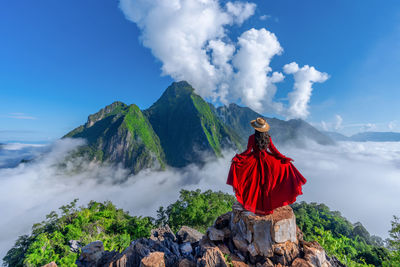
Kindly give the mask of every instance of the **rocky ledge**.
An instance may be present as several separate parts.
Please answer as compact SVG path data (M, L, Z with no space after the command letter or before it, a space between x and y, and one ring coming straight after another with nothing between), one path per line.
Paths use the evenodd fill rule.
M104 251L103 244L99 241L93 242L82 248L80 257L76 264L81 267L94 266L121 267L137 266L142 267L167 267L171 266L184 267L223 267L227 266L240 267L252 266L257 267L289 266L306 267L338 267L345 266L334 257L328 257L322 247L316 241L310 242L304 241L301 230L297 227L294 214L289 205L275 210L273 214L264 216L258 216L244 209L239 203L233 205L232 211L218 217L213 226L209 227L205 235L189 227L183 226L175 235L168 226L153 230L149 239L143 238L133 241L129 247L121 253L113 251Z

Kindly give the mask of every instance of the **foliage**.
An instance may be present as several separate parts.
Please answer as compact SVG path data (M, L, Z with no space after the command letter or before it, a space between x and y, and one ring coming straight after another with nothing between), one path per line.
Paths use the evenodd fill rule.
M390 260L383 262L383 266L387 267L392 266L400 266L400 218L396 216L393 216L393 220L391 222L391 229L389 232L390 239L389 237L388 241L389 247L391 250Z
M114 102L114 103L89 116L87 123L75 129L63 137L78 138L84 138L88 143L80 147L69 156L71 158L82 157L101 162L120 162L133 173L137 173L142 169L148 167L153 167L153 161L156 161L155 165L161 169L165 169L165 156L158 137L147 118L144 116L139 107L133 104L129 106L120 102ZM125 149L118 153L115 147L123 144Z
M296 223L302 231L304 235L305 240L309 241L314 240L318 241L330 255L334 255L348 266L366 266L370 265L377 266L382 266L382 262L390 260L390 251L382 246L382 241L379 237L373 236L371 237L367 230L358 222L353 225L348 220L341 216L340 212L332 211L324 204L310 203L302 202L291 204L296 216Z
M33 225L31 235L20 236L14 245L3 259L6 266L39 266L54 261L60 266L74 266L79 254L71 251L69 240L76 240L83 246L96 240L101 240L106 250L115 250L120 251L128 247L132 240L142 237L149 237L151 228L167 224L176 232L183 225L190 226L204 233L207 228L212 225L218 216L229 211L235 199L232 195L221 192L205 191L198 190L194 191L181 190L179 199L166 207L161 206L157 212L157 221L150 217L135 217L117 208L110 202L99 203L92 201L85 207L76 208L77 199L60 208L60 214L54 211L46 216L46 221ZM326 205L322 204L301 202L293 204L292 207L296 215L297 224L304 234L304 239L308 241L315 240L322 245L329 256L335 256L349 267L368 266L400 266L400 219L396 216L392 222L392 228L390 232L390 250L382 246L382 241L379 237L371 236L361 223L352 224L336 211L330 211Z
M234 196L221 192L214 192L210 190L202 192L199 189L195 191L181 190L179 199L175 203L171 204L166 208L162 207L157 211L157 219L156 223L161 224L168 224L174 232L175 231L179 230L181 226L185 225L196 229L204 233L207 228L212 225L218 216L231 210L232 205L234 201Z
M149 237L151 228L154 228L153 219L149 217L139 217L131 216L126 212L121 209L117 209L111 202L100 203L92 201L85 207L76 208L77 199L72 202L60 208L60 215L53 211L46 216L46 220L40 223L33 225L31 236L26 235L19 237L14 246L3 259L5 266L40 266L55 260L58 266L74 266L78 255L71 250L69 240L77 240L82 247L91 242L98 240L102 241L106 250L114 250L121 251L129 246L130 242L135 239L142 237Z

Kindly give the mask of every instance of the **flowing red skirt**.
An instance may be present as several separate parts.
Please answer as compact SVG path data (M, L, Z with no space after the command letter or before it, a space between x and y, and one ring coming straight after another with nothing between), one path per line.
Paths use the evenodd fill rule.
M306 180L292 163L281 163L281 160L276 158L265 151L254 152L247 155L242 155L238 154L233 158L228 177L227 184L232 185L234 189L238 202L242 204L245 209L260 215L272 214L274 209L283 206L291 204L295 202L297 196L302 194L302 187L306 182Z

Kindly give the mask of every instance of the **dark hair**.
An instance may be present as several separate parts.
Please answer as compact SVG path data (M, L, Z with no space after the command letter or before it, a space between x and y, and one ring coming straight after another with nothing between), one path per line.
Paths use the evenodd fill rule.
M264 150L268 148L269 143L270 139L269 140L270 136L268 133L269 132L260 132L256 130L255 131L255 143L258 147L260 150Z

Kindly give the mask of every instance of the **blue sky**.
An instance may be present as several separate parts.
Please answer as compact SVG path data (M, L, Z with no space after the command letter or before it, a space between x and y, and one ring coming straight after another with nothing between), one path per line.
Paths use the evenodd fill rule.
M174 79L169 75L162 76L161 68L165 62L154 54L155 46L143 44L143 32L147 26L140 27L126 17L127 11L120 10L118 1L104 0L74 0L62 1L42 0L36 1L21 0L17 1L1 1L0 9L0 142L12 141L48 141L56 139L86 121L88 115L117 100L130 104L134 103L143 109L149 107ZM314 84L305 120L316 126L349 134L364 130L391 131L400 131L399 84L400 54L400 2L395 0L383 1L322 1L266 0L255 2L257 7L243 22L224 26L224 40L228 39L235 43L238 37L248 30L265 28L269 32L274 33L283 51L280 55L273 56L269 65L273 71L282 72L284 65L295 61L300 67L308 65L330 76L326 81ZM276 84L277 90L273 100L288 105L288 92L293 90L294 76L286 73L284 80ZM266 115L286 119L285 113L262 112ZM223 8L226 4L226 0L218 4Z

